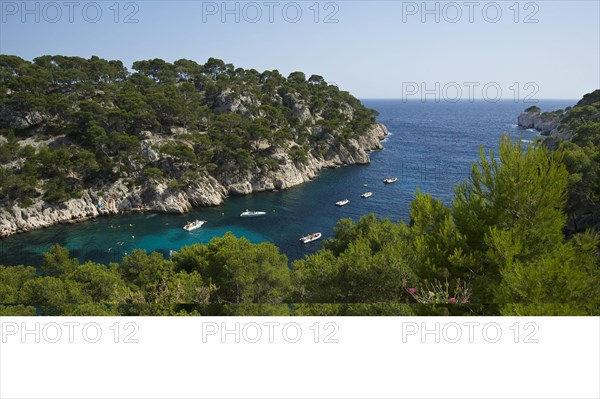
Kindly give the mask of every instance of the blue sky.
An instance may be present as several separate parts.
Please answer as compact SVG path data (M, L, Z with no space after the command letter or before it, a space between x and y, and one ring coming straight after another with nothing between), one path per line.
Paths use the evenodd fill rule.
M528 94L536 98L579 98L585 93L600 87L600 6L598 1L518 1L479 2L469 7L463 2L427 2L385 1L341 1L331 2L295 1L217 2L195 1L153 1L119 2L115 8L115 1L77 1L69 7L65 2L27 2L25 10L22 1L2 1L0 5L0 52L29 59L46 54L89 56L123 60L127 66L138 59L161 58L171 62L182 57L204 63L208 57L217 57L235 65L259 70L276 69L285 74L298 70L322 75L329 81L361 98L409 98L409 86L418 92L411 96L418 98L424 94L423 90L433 90L438 96L482 98L484 85L492 85L492 97L499 88L504 98L521 100ZM234 12L225 14L225 7ZM124 21L132 13L129 23ZM459 95L456 86L462 87Z

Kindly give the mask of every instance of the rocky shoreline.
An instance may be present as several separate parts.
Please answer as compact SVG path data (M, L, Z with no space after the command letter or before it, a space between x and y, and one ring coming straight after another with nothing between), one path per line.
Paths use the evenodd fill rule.
M548 136L555 134L560 124L560 119L547 113L542 113L538 107L530 107L518 116L518 126L524 129L534 129L540 132L541 135Z
M368 132L359 138L350 140L345 146L338 145L329 149L326 153L319 157L309 154L307 162L303 164L296 164L283 149L272 156L280 165L278 170L265 173L258 170L248 172L244 175L222 177L218 179L207 174L196 184L176 191L169 189L166 182L154 182L141 186L130 188L121 179L107 187L97 187L85 190L81 198L70 200L58 205L39 201L24 209L15 204L10 208L0 209L0 237L4 237L64 223L75 223L107 215L113 215L131 212L150 212L180 214L188 212L194 208L221 205L229 195L244 195L256 192L283 190L305 183L315 178L319 171L344 165L365 164L370 163L369 152L382 149L381 142L389 132L383 124L375 124Z

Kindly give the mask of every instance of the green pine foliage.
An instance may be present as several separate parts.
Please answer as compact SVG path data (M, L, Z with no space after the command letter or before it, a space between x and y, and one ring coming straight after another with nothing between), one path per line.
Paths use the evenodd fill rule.
M114 263L108 266L90 262L81 264L74 258L70 258L68 249L55 245L45 254L40 273L36 273L36 268L22 266L0 267L0 315L20 314L59 315L173 315L196 314L290 314L286 301L290 291L290 272L287 259L274 245L267 243L255 245L243 238L239 239L227 233L224 237L214 239L207 246L198 244L187 247L176 253L171 260L166 260L160 253L147 253L139 249L126 256L120 264Z
M552 119L557 119L559 123L556 134L549 137L549 147L559 147L564 149L564 162L569 173L567 201L566 209L569 219L567 230L570 234L582 232L589 228L593 228L597 230L600 225L600 89L585 95L575 106L542 115Z
M83 189L110 183L120 178L135 178L140 183L161 177L178 183L169 185L173 190L197 182L198 175L209 174L217 178L245 172L262 173L279 168L275 154L278 150L289 151L294 162L305 163L310 152L318 155L323 147L341 145L364 134L375 122L375 111L367 109L354 97L314 74L307 80L302 72L293 72L287 79L276 70L260 72L253 69L246 70L213 58L202 64L183 59L170 63L158 59L135 62L131 72L120 62L91 57L41 56L30 62L14 56L0 54L0 207L14 204L29 205L40 198L53 204L82 196ZM140 144L150 133L158 143L159 161L142 158ZM301 119L294 110L301 106L310 111Z

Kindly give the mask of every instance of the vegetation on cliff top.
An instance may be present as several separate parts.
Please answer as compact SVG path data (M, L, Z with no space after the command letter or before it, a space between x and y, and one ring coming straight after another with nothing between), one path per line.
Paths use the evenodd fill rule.
M548 115L559 119L558 133L550 138L552 145L562 148L565 152L564 161L569 173L568 185L567 212L569 216L569 230L576 232L592 227L597 229L600 225L600 88L591 93L586 94L575 106L541 115Z
M217 178L245 171L261 173L277 169L279 165L275 152L287 152L294 162L305 162L309 153L319 156L333 147L346 145L351 140L363 135L374 122L375 111L367 109L353 96L328 83L319 75L306 76L301 72L294 72L286 78L276 70L260 72L253 69L237 68L213 57L203 65L184 59L169 63L159 59L135 62L131 72L119 61L107 61L94 56L87 60L79 57L41 56L30 62L14 56L0 54L0 190L3 206L9 202L27 206L39 199L55 203L78 197L85 188L106 185L122 177L131 185L140 185L151 179L168 181L169 187L176 190L209 175ZM141 148L141 140L152 138L153 149L144 153Z
M409 315L413 314L590 315L600 315L600 258L598 254L598 237L591 232L576 235L566 240L562 232L567 217L564 210L568 181L563 149L550 152L539 144L525 148L506 137L501 140L499 155L481 153L481 160L473 166L469 180L457 187L452 208L429 196L418 192L411 206L410 223L377 220L372 214L357 221L342 219L335 229L335 238L328 240L320 251L288 266L287 260L273 244L265 243L256 245L228 234L205 245L198 244L183 248L166 261L161 254L135 250L119 264L103 265L88 262L82 265L68 256L68 251L58 245L46 254L39 275L33 267L0 267L0 314L137 315L178 315L191 314L214 315Z

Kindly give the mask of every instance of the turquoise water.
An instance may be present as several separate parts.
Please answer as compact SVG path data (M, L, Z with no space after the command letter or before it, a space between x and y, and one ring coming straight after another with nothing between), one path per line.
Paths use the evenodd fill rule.
M336 223L340 218L349 217L355 219L372 212L381 217L388 217L394 220L407 219L410 203L417 188L429 193L447 203L451 201L454 186L468 175L470 163L478 159L480 146L497 149L499 137L506 132L529 141L536 137L535 132L519 130L515 125L517 117L528 104L505 101L494 103L479 101L474 102L444 103L392 100L363 100L365 105L380 112L379 121L386 125L391 134L384 142L384 150L371 154L371 165L345 167L324 171L312 182L286 191L228 198L223 206L198 209L187 215L142 214L106 217L74 225L61 225L0 240L0 264L10 265L19 264L39 265L42 255L54 242L65 246L82 261L91 260L103 263L118 261L135 247L165 253L198 242L205 243L230 231L255 243L266 241L274 242L291 259L298 259L321 248L322 240L304 245L297 240L302 235L318 231L323 232L323 238L331 237ZM537 105L547 112L575 104L575 100L542 100ZM195 219L207 220L206 225L190 233L181 228L187 221ZM258 218L240 218L239 214L246 209L266 211L268 215ZM388 176L399 177L398 183L384 185L382 179ZM335 202L348 197L351 202L343 207L336 207ZM373 191L373 196L365 200L359 196L366 191Z

